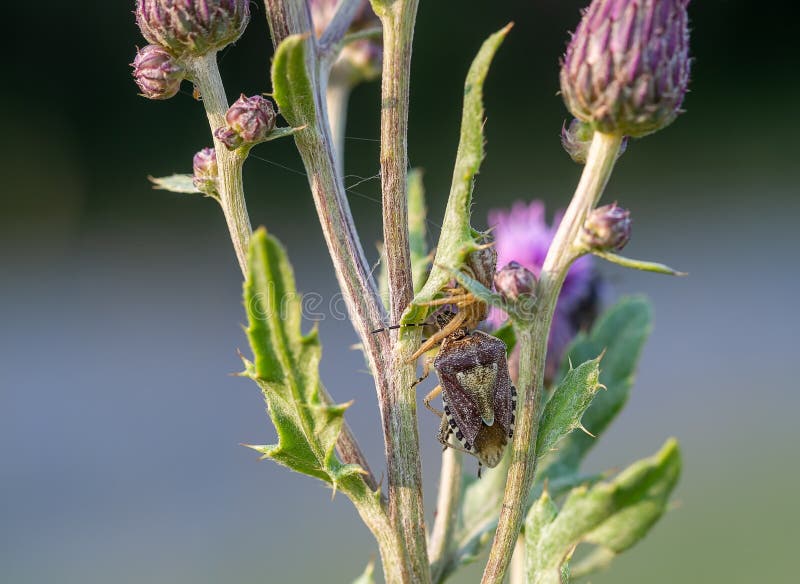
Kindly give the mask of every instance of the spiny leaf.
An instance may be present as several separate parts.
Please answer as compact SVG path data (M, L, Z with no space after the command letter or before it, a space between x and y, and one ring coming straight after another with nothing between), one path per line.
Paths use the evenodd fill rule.
M493 57L512 25L508 25L485 41L474 60L466 78L460 138L449 197L440 234L433 266L425 284L403 317L402 323L421 322L427 313L423 303L432 300L452 277L446 269L459 270L469 253L475 250L477 246L470 223L470 216L473 184L484 156L484 133L483 85Z
M272 130L263 140L265 142L276 140L285 137L290 136L304 129L305 129L304 125L299 127L277 127Z
M557 444L559 440L574 430L581 427L581 419L584 413L591 403L596 393L601 386L598 381L600 372L599 365L601 356L580 365L576 368L570 369L560 382L545 406L543 413L540 420L536 451L538 456L545 454Z
M374 575L375 561L371 560L366 567L364 571L352 584L375 584Z
M202 194L194 185L193 180L193 176L189 174L173 174L173 175L162 177L148 177L153 184L153 188L183 194Z
M571 345L562 364L561 378L567 373L570 361L574 363L582 363L604 352L602 371L598 380L608 389L597 394L583 416L582 425L595 436L599 436L611 423L627 401L641 351L651 329L652 314L649 302L644 297L628 297L623 299L605 313L594 326L589 334L580 334ZM545 457L537 477L537 482L577 473L581 462L588 451L598 440L581 432L573 432L561 441L558 449Z
M248 276L244 286L244 295L249 324L247 331L254 357L253 362L245 361L245 375L257 382L262 391L278 435L278 444L252 447L263 455L298 472L313 476L332 484L334 488L351 479L349 491L364 486L353 483L363 471L359 466L342 464L333 453L341 430L344 413L349 404L331 404L321 398L318 368L322 350L315 330L304 336L301 330L301 299L295 288L294 275L285 253L278 241L261 229L253 233L249 253Z
M629 258L609 252L605 252L592 249L591 253L612 263L628 268L662 274L682 277L689 274L676 270L664 264L653 262Z
M525 561L525 570L528 575L527 580L532 582L535 577L534 571L537 567L537 558L533 556L530 550L536 550L547 527L551 525L558 515L558 508L546 490L531 507L526 516L524 538L526 548ZM550 584L561 584L559 574L557 572L554 580L550 573L550 580L541 580Z
M680 474L681 458L677 441L670 438L656 455L633 464L611 481L599 483L590 488L580 487L572 491L555 517L545 523L540 520L541 513L533 513L538 504L529 512L528 521L535 529L526 534L526 548L528 579L532 584L560 584L564 582L562 568L580 542L588 542L605 547L616 553L626 550L641 539L663 513Z

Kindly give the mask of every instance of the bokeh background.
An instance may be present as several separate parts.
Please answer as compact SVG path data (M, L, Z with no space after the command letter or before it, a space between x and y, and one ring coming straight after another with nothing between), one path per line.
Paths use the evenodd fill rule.
M255 385L227 374L240 368L235 349L245 347L240 278L221 215L212 201L151 190L145 177L189 170L192 154L210 141L204 117L188 86L171 102L150 102L138 97L127 66L141 40L132 18L132 2L42 2L5 5L4 59L0 97L0 478L0 581L10 583L349 582L377 550L347 500L246 450L239 442L269 443L274 437ZM667 262L691 273L688 279L672 279L600 266L617 295L642 291L656 304L656 322L629 406L588 460L592 469L620 466L655 451L668 435L680 437L686 462L674 509L648 538L592 582L795 582L798 509L796 344L800 194L798 190L798 58L789 3L710 1L692 3L694 75L685 115L664 132L632 144L606 191L632 210L636 226L628 254ZM562 151L557 137L566 113L556 93L558 60L583 1L552 0L450 2L421 1L413 66L410 148L412 165L425 167L433 244L445 202L458 134L463 76L483 38L512 19L517 25L498 56L486 88L488 155L476 186L474 222L482 227L488 209L539 197L553 210L566 204L580 170ZM330 297L337 291L301 166L290 140L261 145L246 166L248 201L254 224L264 224L286 244L301 290ZM382 447L374 393L347 321L321 321L323 380L337 400L357 400L348 417L374 466L380 471ZM360 87L353 97L347 156L348 184L355 184L350 203L371 258L381 231L378 198L378 86ZM262 6L255 3L252 23L240 43L220 56L229 96L266 91L271 50ZM435 418L420 410L427 501L430 517L439 462ZM476 568L454 581L477 582Z

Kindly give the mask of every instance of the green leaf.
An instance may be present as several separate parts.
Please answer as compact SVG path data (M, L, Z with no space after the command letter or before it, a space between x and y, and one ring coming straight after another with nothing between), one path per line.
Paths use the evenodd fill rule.
M247 360L244 375L254 379L261 389L278 435L278 444L252 447L266 458L271 458L295 471L319 478L337 487L350 479L360 481L361 468L355 465L344 465L336 457L334 452L348 404L330 404L322 397L318 371L321 349L316 329L303 336L301 329L301 298L295 287L293 272L282 246L262 228L253 234L249 251L248 276L244 286L244 299L249 323L247 333L254 356L253 362ZM362 487L351 482L349 490Z
M423 182L423 173L421 169L412 169L408 175L408 209L410 254L412 273L412 278L415 292L419 291L422 287L430 262L429 252L426 237L427 230L426 226L427 210L425 200L425 190Z
M183 194L203 194L193 185L193 176L189 174L175 174L164 177L148 177L153 184L153 188Z
M669 498L679 478L681 467L681 457L677 441L670 438L656 455L633 464L611 481L599 483L590 488L584 487L573 489L554 518L548 515L542 520L543 513L539 510L545 503L534 505L528 515L526 526L531 525L531 533L526 532L526 549L528 581L534 584L559 584L564 583L562 569L579 543L588 542L618 553L629 548L641 539L666 510ZM552 513L552 506L548 506L548 513ZM548 496L545 492L540 501Z
M689 274L678 271L666 265L659 263L633 259L622 256L609 252L605 252L592 249L591 253L608 261L627 268L674 276L685 276Z
M602 371L598 381L608 389L597 394L583 416L582 425L595 436L599 436L615 418L627 401L641 351L652 327L652 316L649 302L644 297L625 297L602 316L589 334L580 334L571 345L562 364L561 378L568 372L569 362L582 363L604 352ZM538 482L576 473L585 455L596 442L594 437L574 431L560 442L558 450L546 456L543 460L537 478Z
M490 333L494 336L501 339L506 344L507 350L507 354L510 355L516 345L516 334L511 320L509 319L498 328Z
M539 457L548 452L565 436L577 428L582 428L581 420L584 413L590 405L596 393L602 386L599 382L599 363L602 356L579 365L577 368L570 369L560 382L545 406L541 417L538 431L536 452Z
M374 574L375 564L374 560L371 560L366 567L364 571L352 584L375 584Z
M273 88L273 96L279 107L281 115L296 129L313 128L316 119L312 84L309 78L306 57L307 44L309 40L308 35L298 35L287 36L276 49L272 64L271 73Z
M299 127L277 127L272 130L263 140L263 142L271 141L285 137L290 136L306 128L303 126Z
M470 215L474 180L484 156L484 133L483 85L493 57L511 27L507 25L484 42L473 62L466 78L460 138L449 196L433 266L425 284L403 316L402 323L422 322L427 314L427 308L424 303L433 300L451 278L449 270L459 271L468 254L478 248L470 223Z
M510 458L510 450L501 463L493 469L485 470L483 479L466 478L464 487L459 521L454 539L455 549L451 558L443 570L441 581L456 571L458 567L475 561L490 541L496 528L502 503ZM555 498L580 485L591 485L604 478L606 475L580 476L575 475L555 480L548 485L549 491ZM529 499L529 506L535 502L544 489L540 486L534 489Z
M558 514L558 508L546 489L540 497L531 507L527 514L525 522L524 537L526 551L525 558L525 569L528 582L534 582L534 572L537 567L537 558L533 556L530 550L536 550L544 535L545 531L555 520ZM554 584L561 584L561 579L557 571L553 580L552 573L550 579L540 581Z

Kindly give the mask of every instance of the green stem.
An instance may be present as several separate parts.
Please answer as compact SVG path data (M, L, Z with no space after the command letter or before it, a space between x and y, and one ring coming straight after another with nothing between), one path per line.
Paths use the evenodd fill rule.
M375 538L378 544L386 584L407 584L414 582L407 577L406 560L403 554L403 546L398 533L393 527L385 508L377 496L363 488L363 482L359 488L345 492L353 502L360 516Z
M443 580L452 559L453 541L457 525L460 507L462 488L462 478L463 458L461 453L449 448L442 453L442 462L435 520L428 547L431 565L431 580L438 583Z
M548 337L554 311L563 282L572 263L582 252L578 239L582 225L600 197L612 172L623 137L595 132L581 179L549 249L540 275L538 301L531 320L514 322L520 357L518 384L518 412L512 449L512 460L509 470L498 526L482 580L483 584L501 583L506 573L522 524L525 505L534 478L537 456L535 449L542 404L543 382Z
M418 0L398 0L379 13L384 28L383 37L382 105L381 116L381 150L380 154L383 210L383 227L390 286L390 318L394 324L399 322L405 309L413 298L408 227L407 174L408 161L407 144L411 52Z
M327 113L330 124L336 158L336 162L337 170L340 176L344 177L345 134L349 100L351 89L350 84L345 80L331 80L326 91Z
M381 169L384 242L389 283L390 322L399 323L403 313L413 298L413 288L409 241L407 186L407 138L411 55L418 0L396 0L392 2L372 2L383 25L383 51L381 133ZM391 389L386 407L390 424L388 438L392 444L387 448L390 515L400 529L412 572L412 581L424 584L430 582L430 571L427 551L416 408L416 391L414 387L416 368L411 356L419 345L420 332L416 330L393 334L392 362L389 370Z
M238 151L230 151L214 136L214 144L216 152L219 177L218 189L222 208L237 258L243 274L247 273L247 254L252 230L245 202L242 175L242 169L245 157ZM212 134L216 129L225 126L225 115L228 109L228 102L218 67L215 51L205 55L189 59L187 64L192 80L200 91Z
M526 584L525 563L525 544L524 539L521 534L517 539L510 566L509 573L509 584Z

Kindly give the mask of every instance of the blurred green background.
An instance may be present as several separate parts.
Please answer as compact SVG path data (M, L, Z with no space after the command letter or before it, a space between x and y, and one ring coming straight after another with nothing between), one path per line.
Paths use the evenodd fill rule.
M138 98L127 66L142 41L134 24L131 2L43 2L5 5L0 170L0 581L9 583L276 582L349 582L377 550L346 499L271 463L260 463L240 442L265 443L274 438L255 385L227 374L240 368L235 349L246 348L238 271L220 212L211 201L151 190L145 176L189 171L192 154L210 141L204 117L187 84L176 99L161 103ZM592 582L795 582L798 519L796 342L800 197L798 191L798 55L790 3L692 2L694 71L685 115L664 132L630 145L606 193L632 210L636 226L628 254L667 262L692 274L683 280L600 267L618 295L643 290L655 303L656 323L629 406L588 461L592 470L622 465L655 451L669 434L681 438L686 462L674 509L646 540ZM585 2L558 0L492 2L421 1L413 66L410 147L411 163L426 170L433 244L444 205L456 146L463 76L483 38L512 19L517 25L499 54L486 88L488 154L476 187L474 223L483 227L488 209L539 197L553 210L566 204L580 170L562 151L557 137L566 113L557 95L558 58ZM254 223L265 225L287 244L301 290L330 297L337 291L301 166L290 140L261 145L245 168L248 202ZM348 417L374 466L381 473L382 446L375 397L348 323L328 318L321 323L323 380L337 400L357 400ZM262 6L254 2L252 22L239 44L220 55L229 96L267 91L271 48ZM351 185L378 172L378 87L374 84L355 91L348 131L347 182ZM351 192L352 209L371 260L380 231L378 180L367 180ZM437 421L423 409L420 417L427 504L431 518L438 466ZM477 582L477 568L454 581Z

